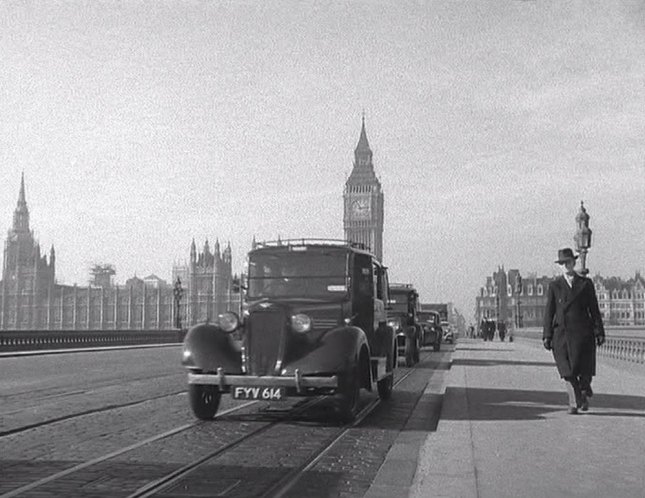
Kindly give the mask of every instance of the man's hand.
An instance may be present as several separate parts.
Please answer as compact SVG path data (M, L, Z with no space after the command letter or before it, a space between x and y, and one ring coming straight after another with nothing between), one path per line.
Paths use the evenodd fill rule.
M543 341L544 348L547 350L551 350L552 348L552 339L550 338L544 338Z
M600 336L596 336L596 345L598 346L602 346L605 342L605 336L603 335L598 335Z

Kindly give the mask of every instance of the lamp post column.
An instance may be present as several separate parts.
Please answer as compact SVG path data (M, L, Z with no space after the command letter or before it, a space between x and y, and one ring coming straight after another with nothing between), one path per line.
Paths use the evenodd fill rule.
M183 289L180 278L177 277L173 291L175 303L175 320L176 328L180 330L182 329L181 312L181 302L183 294Z
M522 283L522 279L520 274L518 272L516 279L515 285L516 299L516 324L517 328L522 328L521 303Z
M581 268L580 272L584 277L590 272L586 266L586 258L588 250L591 246L591 238L592 232L589 226L589 221L590 217L585 208L583 201L581 201L580 208L578 213L575 218L577 226L576 232L574 236L574 240L576 245L576 249L580 255L580 264Z

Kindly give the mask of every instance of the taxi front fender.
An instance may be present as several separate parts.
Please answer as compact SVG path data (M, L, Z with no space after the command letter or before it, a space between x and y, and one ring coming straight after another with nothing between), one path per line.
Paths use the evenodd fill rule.
M283 365L283 374L293 374L297 368L303 375L330 374L347 371L358 362L361 351L365 350L369 356L369 349L365 332L360 328L352 326L345 326L327 331L307 354Z
M182 363L186 368L198 370L204 372L215 372L220 366L226 373L242 373L241 347L240 342L234 339L233 335L212 324L199 324L192 327L188 332L183 342L182 355Z

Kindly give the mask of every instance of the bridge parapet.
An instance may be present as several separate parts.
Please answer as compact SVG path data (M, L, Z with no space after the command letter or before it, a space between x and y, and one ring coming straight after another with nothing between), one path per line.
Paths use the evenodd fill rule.
M32 351L39 350L62 349L136 345L181 343L185 332L176 329L166 330L78 330L54 331L41 330L35 331L0 331L0 352Z
M597 349L597 356L603 357L640 364L645 364L645 328L623 327L605 327L606 341L602 346ZM515 329L514 336L531 340L541 341L542 335L542 328L531 328Z

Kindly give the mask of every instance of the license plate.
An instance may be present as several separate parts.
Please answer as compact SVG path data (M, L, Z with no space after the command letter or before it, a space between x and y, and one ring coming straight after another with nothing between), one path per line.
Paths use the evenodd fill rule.
M286 391L284 387L262 387L240 386L232 386L232 395L233 399L248 400L281 401L286 399Z

